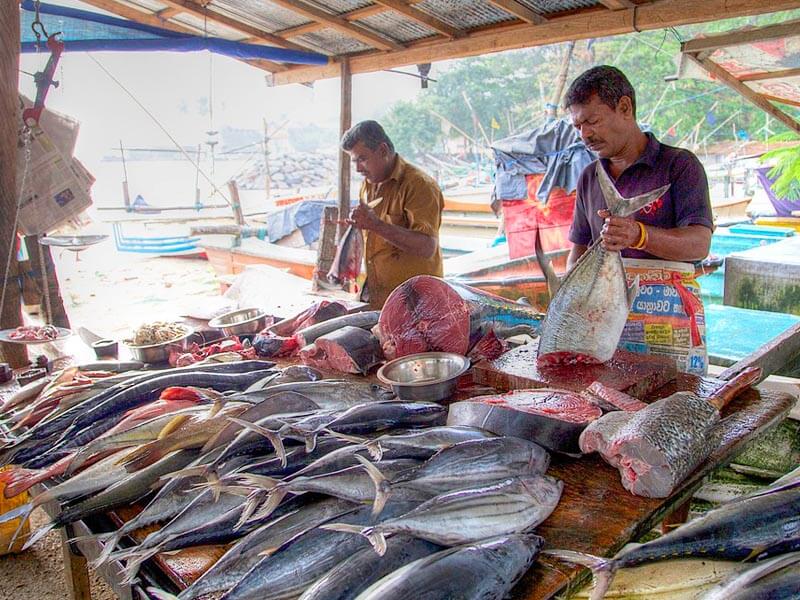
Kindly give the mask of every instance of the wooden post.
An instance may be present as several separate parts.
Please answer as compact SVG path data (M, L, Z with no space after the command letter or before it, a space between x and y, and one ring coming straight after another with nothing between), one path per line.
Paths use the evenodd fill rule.
M234 218L237 225L241 226L245 225L245 221L239 196L238 187L236 181L232 179L228 182L228 186L231 199L231 206L234 214Z
M74 536L67 535L72 532L72 526L61 530L62 549L64 564L64 574L69 600L91 600L91 591L86 558L73 552L71 546L69 539Z
M557 118L558 110L566 81L575 45L575 40L572 40L567 43L559 73L550 103L546 108L546 113L549 118Z
M0 282L4 291L2 311L0 315L0 328L11 328L22 324L19 286L15 277L10 281L5 279L6 275L13 276L17 273L16 245L11 241L17 239L14 225L18 202L16 186L16 176L18 127L20 123L18 85L20 30L20 15L18 2L10 2L0 12L0 115L4 115L0 122ZM0 344L0 352L4 361L16 368L27 364L27 353L24 346L15 344Z
M345 57L341 63L341 94L340 117L340 139L352 125L352 77L349 58ZM338 188L339 220L349 217L351 196L350 189L350 160L349 155L340 149L339 158L339 175ZM337 239L341 239L345 228L339 225Z

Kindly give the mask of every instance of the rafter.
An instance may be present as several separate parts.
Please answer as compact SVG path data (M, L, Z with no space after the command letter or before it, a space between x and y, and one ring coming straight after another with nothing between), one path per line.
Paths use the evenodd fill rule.
M719 34L688 41L684 43L685 52L696 53L702 51L711 52L719 48L767 41L790 35L796 35L800 28L800 18L782 23L741 31Z
M449 25L443 21L429 14L414 7L404 0L373 0L378 4L384 6L434 30L450 38L455 38L463 36L465 32Z
M297 0L271 0L273 4L279 5L305 17L335 29L349 36L357 39L381 50L401 50L406 47L393 40L363 26L352 23L342 17L326 12Z
M167 20L171 18L180 13L184 12L183 9L179 8L172 7L168 7L163 9L156 12L155 14L158 18L163 20Z
M308 48L299 45L235 19L199 5L189 0L159 0L170 8L179 9L184 12L205 18L212 22L228 27L258 40L263 43L287 49L302 51L308 51Z
M800 74L800 68L791 68L782 70L759 73L755 73L737 76L737 80L744 82L765 80L799 76Z
M351 57L351 69L354 74L378 71L389 68L464 57L520 48L552 44L567 41L630 33L636 30L651 30L674 26L717 20L722 13L731 18L799 8L799 0L772 0L768 3L758 0L661 0L637 6L635 25L632 10L613 11L605 10L579 11L561 16L554 16L542 25L512 24L472 34L456 40L436 41L415 44L401 51L387 53L369 52ZM339 76L339 66L335 63L321 67L290 67L286 72L275 75L275 84L302 83Z
M765 97L752 89L737 79L730 73L719 65L707 58L699 58L691 53L685 53L686 57L709 73L712 77L728 86L744 98L763 110L776 119L780 121L796 132L800 133L800 122L774 105ZM783 100L776 99L778 102Z
M132 21L178 32L196 35L200 32L195 28L163 20L153 13L146 13L130 7L114 0L80 0L85 3L107 11ZM257 68L273 73L287 71L288 67L282 64L262 59L255 59L242 61Z
M636 5L629 0L598 0L598 2L607 8L611 10L621 10L634 8Z
M537 25L545 22L547 20L542 15L526 7L515 0L489 0L490 3L524 21L531 24Z

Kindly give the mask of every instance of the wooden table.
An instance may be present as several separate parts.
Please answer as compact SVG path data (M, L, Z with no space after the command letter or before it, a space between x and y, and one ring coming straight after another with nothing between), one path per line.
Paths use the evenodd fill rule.
M611 556L627 543L637 539L654 527L665 517L688 500L711 471L731 461L751 439L776 425L787 416L794 403L794 398L788 395L750 389L736 398L723 412L724 418L720 425L723 441L715 453L702 465L667 499L650 499L633 496L621 486L618 472L595 455L576 459L555 457L548 473L564 481L564 493L557 509L536 531L546 539L546 547L576 550L602 556ZM572 565L541 559L515 588L514 598L529 600L552 598L558 593L567 595L583 586L588 581L589 571ZM192 548L170 555L159 555L154 560L156 565L177 588L184 588L193 582L221 556L226 548L218 546ZM677 390L692 390L715 382L710 379L681 375L677 381L660 389L652 399L665 396ZM65 574L79 583L68 586L79 591L71 597L82 600L88 597L80 586L82 563L74 554L65 551L65 557L69 559ZM103 574L122 598L131 598L130 592L119 587L113 568L107 568ZM99 552L99 546L82 542L78 546L90 559ZM130 519L137 510L132 508L119 511L119 518ZM80 536L84 524L75 524ZM141 540L144 532L137 532L134 539Z

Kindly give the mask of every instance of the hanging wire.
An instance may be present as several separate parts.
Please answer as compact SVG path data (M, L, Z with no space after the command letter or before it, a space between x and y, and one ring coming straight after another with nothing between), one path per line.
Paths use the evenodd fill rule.
M190 163L194 167L199 171L205 181L210 184L214 193L218 194L227 204L231 204L229 198L220 190L212 179L202 170L198 164L185 150L166 128L138 99L133 93L129 90L91 53L86 53L109 78L117 84L142 110L161 130L166 135L179 151Z

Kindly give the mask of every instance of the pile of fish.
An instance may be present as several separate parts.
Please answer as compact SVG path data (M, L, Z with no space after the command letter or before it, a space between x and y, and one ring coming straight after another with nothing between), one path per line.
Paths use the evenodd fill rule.
M137 579L142 563L157 555L199 545L231 544L220 560L177 597L184 600L218 592L228 599L409 598L424 592L427 598L503 598L536 557L544 541L532 532L557 507L564 484L546 474L549 453L535 443L473 427L445 426L447 409L437 404L400 402L385 389L364 383L319 379L319 373L306 366L275 370L270 363L246 361L221 365L199 365L162 372L130 372L112 385L101 385L83 401L41 421L0 450L1 461L15 466L1 474L9 496L44 480L49 487L25 505L0 516L0 522L24 516L44 502L58 501L61 513L27 540L28 547L52 529L138 502L145 508L115 532L97 534L105 549L94 563L119 562L126 581ZM139 528L159 524L159 529L146 536L134 535ZM157 589L155 597L175 597Z
M735 574L701 597L706 600L736 600L787 599L800 597L800 553L796 552L800 547L800 467L766 488L724 504L717 508L657 539L631 548L610 560L570 551L547 551L561 559L591 567L597 581L590 599L597 600L603 598L617 570L664 560L683 558L714 559L738 561L759 561L749 570Z

